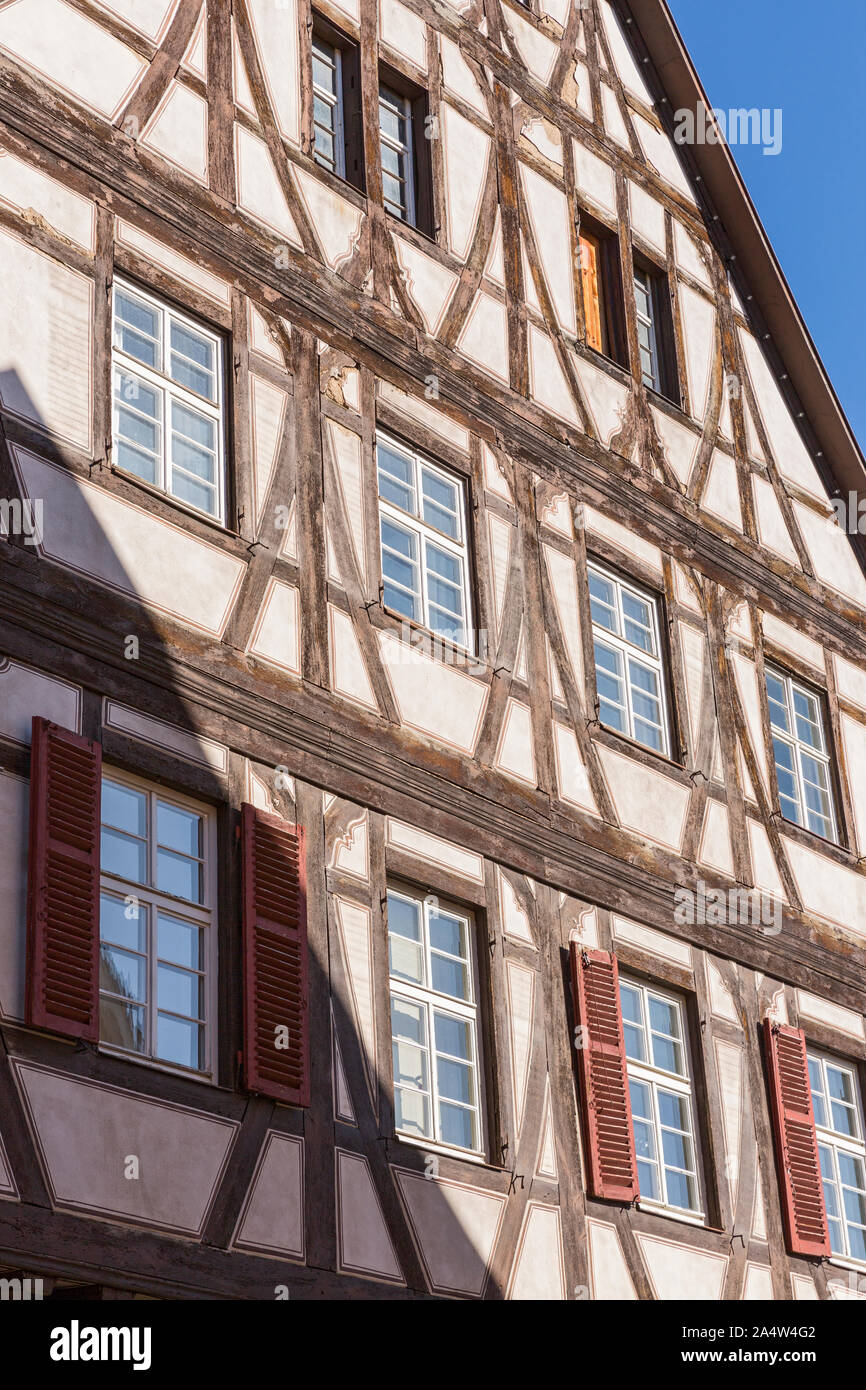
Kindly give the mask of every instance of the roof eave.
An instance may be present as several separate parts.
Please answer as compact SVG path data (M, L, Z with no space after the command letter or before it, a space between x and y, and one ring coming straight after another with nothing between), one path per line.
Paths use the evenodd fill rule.
M690 152L750 293L810 423L824 459L816 458L816 465L825 476L830 475L841 491L866 491L866 459L862 453L767 236L729 147L724 143L691 145ZM615 0L615 8L632 17L672 110L696 110L699 103L712 107L667 5L666 0Z

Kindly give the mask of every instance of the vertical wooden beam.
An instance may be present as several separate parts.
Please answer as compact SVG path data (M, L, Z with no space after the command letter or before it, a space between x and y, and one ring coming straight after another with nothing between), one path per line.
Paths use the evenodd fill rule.
M295 386L298 482L296 493L297 528L301 574L303 578L300 593L301 631L301 670L305 680L325 688L329 687L329 674L324 490L319 381L318 345L315 336L296 328L293 334L296 358L296 375Z

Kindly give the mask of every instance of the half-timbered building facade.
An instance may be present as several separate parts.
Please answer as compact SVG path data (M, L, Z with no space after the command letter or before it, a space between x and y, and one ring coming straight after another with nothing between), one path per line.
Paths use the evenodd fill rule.
M866 584L856 506L865 466L724 142L677 142L677 112L700 110L704 94L664 4L653 0L4 0L0 24L0 1271L43 1278L57 1296L188 1298L829 1299L866 1290L866 673Z

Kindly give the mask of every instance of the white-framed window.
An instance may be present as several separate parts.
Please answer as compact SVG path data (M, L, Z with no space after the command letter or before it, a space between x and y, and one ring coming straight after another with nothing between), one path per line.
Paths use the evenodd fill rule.
M658 600L650 593L592 562L588 568L590 603L593 626L594 658L600 722L659 752L667 754L669 750L669 728L666 693L661 649Z
M342 60L341 50L313 31L312 38L314 157L317 162L342 178L346 176L345 153Z
M484 1140L481 1106L477 1004L477 973L473 921L467 913L401 887L390 886L387 895L395 1128L400 1135L481 1154Z
M768 666L765 671L771 730L781 810L785 818L809 829L831 841L837 841L837 829L826 727L821 700L817 695L782 671Z
M826 1211L832 1252L837 1255L866 1262L866 1148L861 1097L854 1069L835 1058L809 1049L807 1055Z
M412 104L410 99L381 84L379 94L379 123L384 204L386 209L402 220L414 225L416 221L413 156Z
M634 269L634 284L637 315L639 352L642 378L644 385L655 391L660 391L661 387L657 328L655 320L655 310L652 278L649 272L636 265Z
M404 444L377 431L377 463L384 604L388 608L448 639L459 647L471 649L472 617L470 600L465 487L461 479Z
M100 951L100 1042L104 1047L196 1073L213 1074L216 968L215 817L209 807L111 769L104 771L102 785Z
M184 503L219 520L225 521L225 478L223 344L221 337L152 295L121 280L115 280L113 294L112 372L113 384L113 465L133 474Z
M683 1001L657 987L620 977L620 996L641 1204L650 1203L698 1217L702 1215L691 1075Z

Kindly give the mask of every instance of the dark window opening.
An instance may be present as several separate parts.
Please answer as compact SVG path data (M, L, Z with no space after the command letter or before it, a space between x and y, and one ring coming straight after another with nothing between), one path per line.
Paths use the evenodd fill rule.
M382 67L380 71L379 110L379 126L384 207L392 215L432 237L434 233L432 167L428 125L429 103L428 93L392 70Z
M579 236L580 274L584 316L586 344L623 367L628 368L628 353L618 236L594 219L581 213Z
M648 262L636 257L634 264L634 284L641 376L644 385L679 406L681 401L677 368L672 314L667 276Z
M318 164L363 191L365 186L364 170L359 47L326 21L315 15L312 38L313 105L313 157Z

